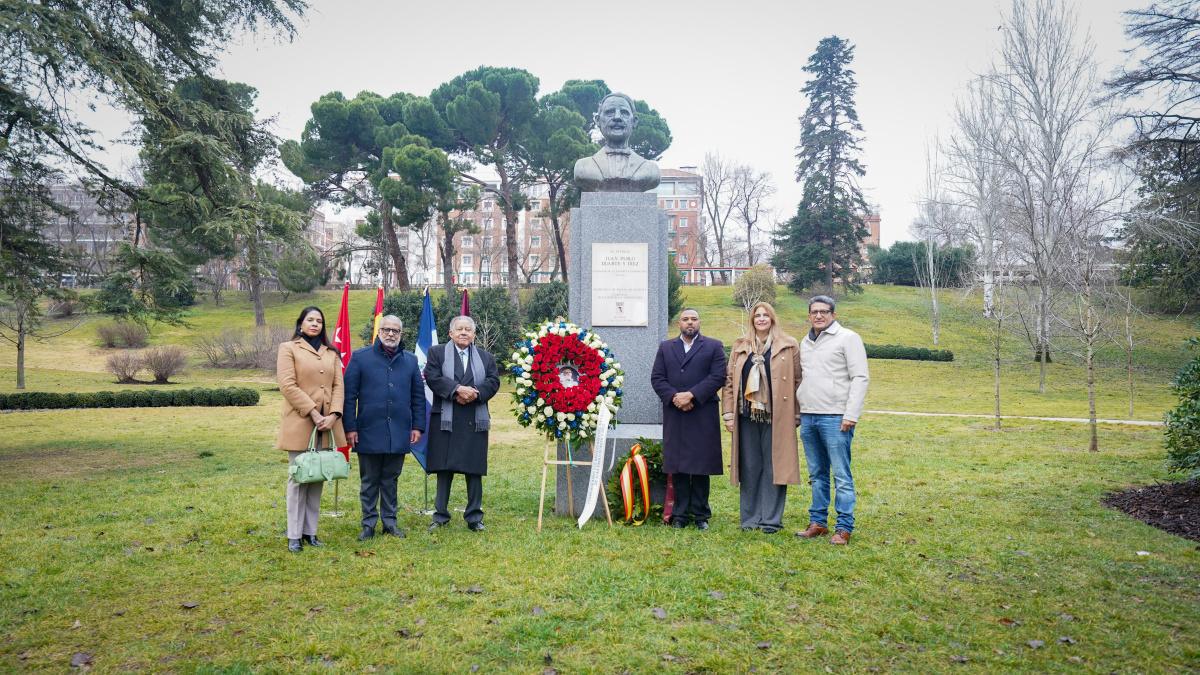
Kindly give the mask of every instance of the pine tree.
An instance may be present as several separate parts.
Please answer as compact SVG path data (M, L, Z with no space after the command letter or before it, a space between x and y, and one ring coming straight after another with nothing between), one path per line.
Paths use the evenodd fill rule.
M828 292L832 293L835 272L847 290L858 290L855 275L862 258L858 243L868 234L863 218L867 209L858 181L866 172L858 157L860 153L859 138L863 130L853 103L857 85L854 71L849 68L854 49L847 40L832 36L822 40L804 68L812 77L801 90L808 98L809 104L801 118L801 138L798 146L796 180L804 185L802 200L795 216L787 222L777 242L779 251L773 261L778 270L791 273L790 287L797 293L823 279Z

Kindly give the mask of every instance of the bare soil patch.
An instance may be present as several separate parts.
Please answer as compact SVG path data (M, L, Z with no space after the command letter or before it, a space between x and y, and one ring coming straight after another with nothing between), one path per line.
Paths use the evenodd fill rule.
M1185 538L1200 542L1200 479L1175 483L1162 483L1109 494L1103 499L1104 503L1146 523Z

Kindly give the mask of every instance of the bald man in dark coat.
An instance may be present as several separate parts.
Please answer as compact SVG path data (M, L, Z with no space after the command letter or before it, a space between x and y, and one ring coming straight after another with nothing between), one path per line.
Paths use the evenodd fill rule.
M681 528L693 521L700 530L707 530L711 512L709 505L710 476L723 474L721 441L719 392L725 382L726 358L721 341L700 335L700 317L695 309L684 309L679 318L680 337L660 343L651 375L652 387L663 402L664 436L664 472L673 475L675 498L671 526Z

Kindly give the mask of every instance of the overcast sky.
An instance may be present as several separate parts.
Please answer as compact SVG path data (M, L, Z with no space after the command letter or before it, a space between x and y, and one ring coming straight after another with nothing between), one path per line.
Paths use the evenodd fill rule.
M524 68L540 79L539 95L558 89L566 79L604 79L611 88L645 100L667 119L675 141L659 163L668 168L701 164L706 152L715 152L772 173L778 188L773 207L786 219L793 213L801 195L794 178L798 120L806 102L799 92L808 74L801 70L821 38L835 34L853 43L858 84L857 106L864 129L865 192L881 212L884 245L907 237L921 183L926 140L948 129L948 114L964 84L993 60L1000 41L1001 12L1009 3L987 0L812 2L805 0L751 1L706 0L587 3L556 0L425 2L350 0L313 0L291 44L259 35L236 41L221 62L221 76L256 86L260 115L276 117L276 134L285 139L298 139L313 101L329 91L427 94L439 84L481 64ZM1104 76L1124 60L1123 11L1149 4L1132 0L1089 0L1076 4L1081 30L1090 31Z

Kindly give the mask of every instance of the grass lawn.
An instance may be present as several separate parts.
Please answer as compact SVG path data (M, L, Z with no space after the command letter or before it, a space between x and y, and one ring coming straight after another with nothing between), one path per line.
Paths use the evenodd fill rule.
M283 540L285 456L271 449L281 401L271 379L253 371L231 373L195 368L179 387L241 380L264 391L257 407L124 409L0 413L0 492L0 670L66 669L75 654L89 653L94 670L397 670L407 672L538 671L548 666L563 672L843 671L1054 670L1181 672L1200 665L1200 550L1195 543L1160 531L1100 505L1107 492L1167 478L1160 429L1105 425L1099 453L1088 453L1082 425L1015 421L996 434L981 420L864 416L855 443L858 525L850 547L792 537L807 522L807 487L791 488L783 533L769 536L737 529L737 493L723 477L713 480L713 530L607 527L595 520L580 532L564 519L550 518L541 535L535 529L542 444L508 416L503 392L493 407L491 471L484 484L487 532L470 533L460 520L430 536L424 529L422 476L411 462L400 480L404 540L357 541L357 477L340 486L344 518L322 517L323 549L290 555ZM872 361L871 408L988 413L991 400L985 323L973 321L970 299L948 303L943 345L957 352L952 365ZM875 288L838 306L842 318L870 342L928 345L919 296L909 289ZM29 387L50 390L114 390L88 328L31 348ZM1048 395L1036 395L1036 371L1013 338L1006 368L1006 413L1077 414L1087 411L1071 358L1055 364ZM1157 419L1172 402L1166 384L1184 357L1180 346L1190 320L1148 320L1138 364L1138 418ZM191 329L157 329L152 342L186 344L199 332L253 322L240 299L223 309L197 309ZM706 332L728 340L737 334L737 312L712 289L688 289L690 303L700 306ZM1123 372L1113 351L1102 374L1102 416L1123 415ZM803 301L781 295L780 310L792 333L800 333ZM290 321L310 297L271 305L272 321ZM0 362L1 390L12 391L12 350ZM334 314L335 292L317 302ZM460 481L452 498L460 507L465 498ZM327 486L324 507L333 507L332 486Z

